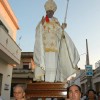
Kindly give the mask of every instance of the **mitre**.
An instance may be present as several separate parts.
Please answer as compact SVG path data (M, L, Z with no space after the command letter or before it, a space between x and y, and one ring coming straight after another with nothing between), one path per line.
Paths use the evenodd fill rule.
M45 4L44 6L46 11L51 10L53 10L55 12L57 8L57 7L56 3L52 0L48 0Z

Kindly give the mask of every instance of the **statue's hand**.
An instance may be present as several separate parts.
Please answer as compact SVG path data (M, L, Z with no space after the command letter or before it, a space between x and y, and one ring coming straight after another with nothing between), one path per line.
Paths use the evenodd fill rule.
M68 26L67 25L66 23L62 23L62 27L61 25L62 29L64 29Z
M44 15L41 20L42 26L44 24L45 20Z

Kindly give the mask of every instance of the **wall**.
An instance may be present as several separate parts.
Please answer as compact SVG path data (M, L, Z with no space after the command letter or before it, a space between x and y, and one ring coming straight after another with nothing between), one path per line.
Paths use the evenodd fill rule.
M4 100L10 100L10 90L11 86L12 72L12 67L5 62L1 59L0 60L0 73L3 74L2 83L1 91L1 95Z
M18 28L18 27L15 26L14 21L17 25L17 20L10 7L8 3L7 4L7 0L2 0L4 1L0 1L0 18L1 16L0 20L1 18L3 22L8 29L9 31L9 33L14 40L16 41L16 32ZM13 19L13 20L12 21L12 19Z

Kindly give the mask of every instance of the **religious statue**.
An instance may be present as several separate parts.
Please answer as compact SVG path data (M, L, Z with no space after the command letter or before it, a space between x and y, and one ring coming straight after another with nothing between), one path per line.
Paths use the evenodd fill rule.
M35 70L34 80L37 81L55 82L59 82L57 81L63 82L74 72L78 69L77 64L79 60L79 55L77 50L74 44L71 39L68 35L64 30L66 27L66 23L63 23L61 26L60 24L58 20L58 19L53 16L57 8L57 7L56 3L52 0L48 0L45 4L46 15L44 18L44 15L36 28L35 42L34 51L34 61L36 65Z

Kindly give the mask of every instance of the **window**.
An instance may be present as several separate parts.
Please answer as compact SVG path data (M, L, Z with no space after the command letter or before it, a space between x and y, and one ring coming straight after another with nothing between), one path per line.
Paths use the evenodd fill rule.
M23 65L23 69L30 70L30 65L27 61L26 64L24 61Z
M6 27L2 22L0 19L0 27L2 27L5 31L6 32L8 33L8 29Z

